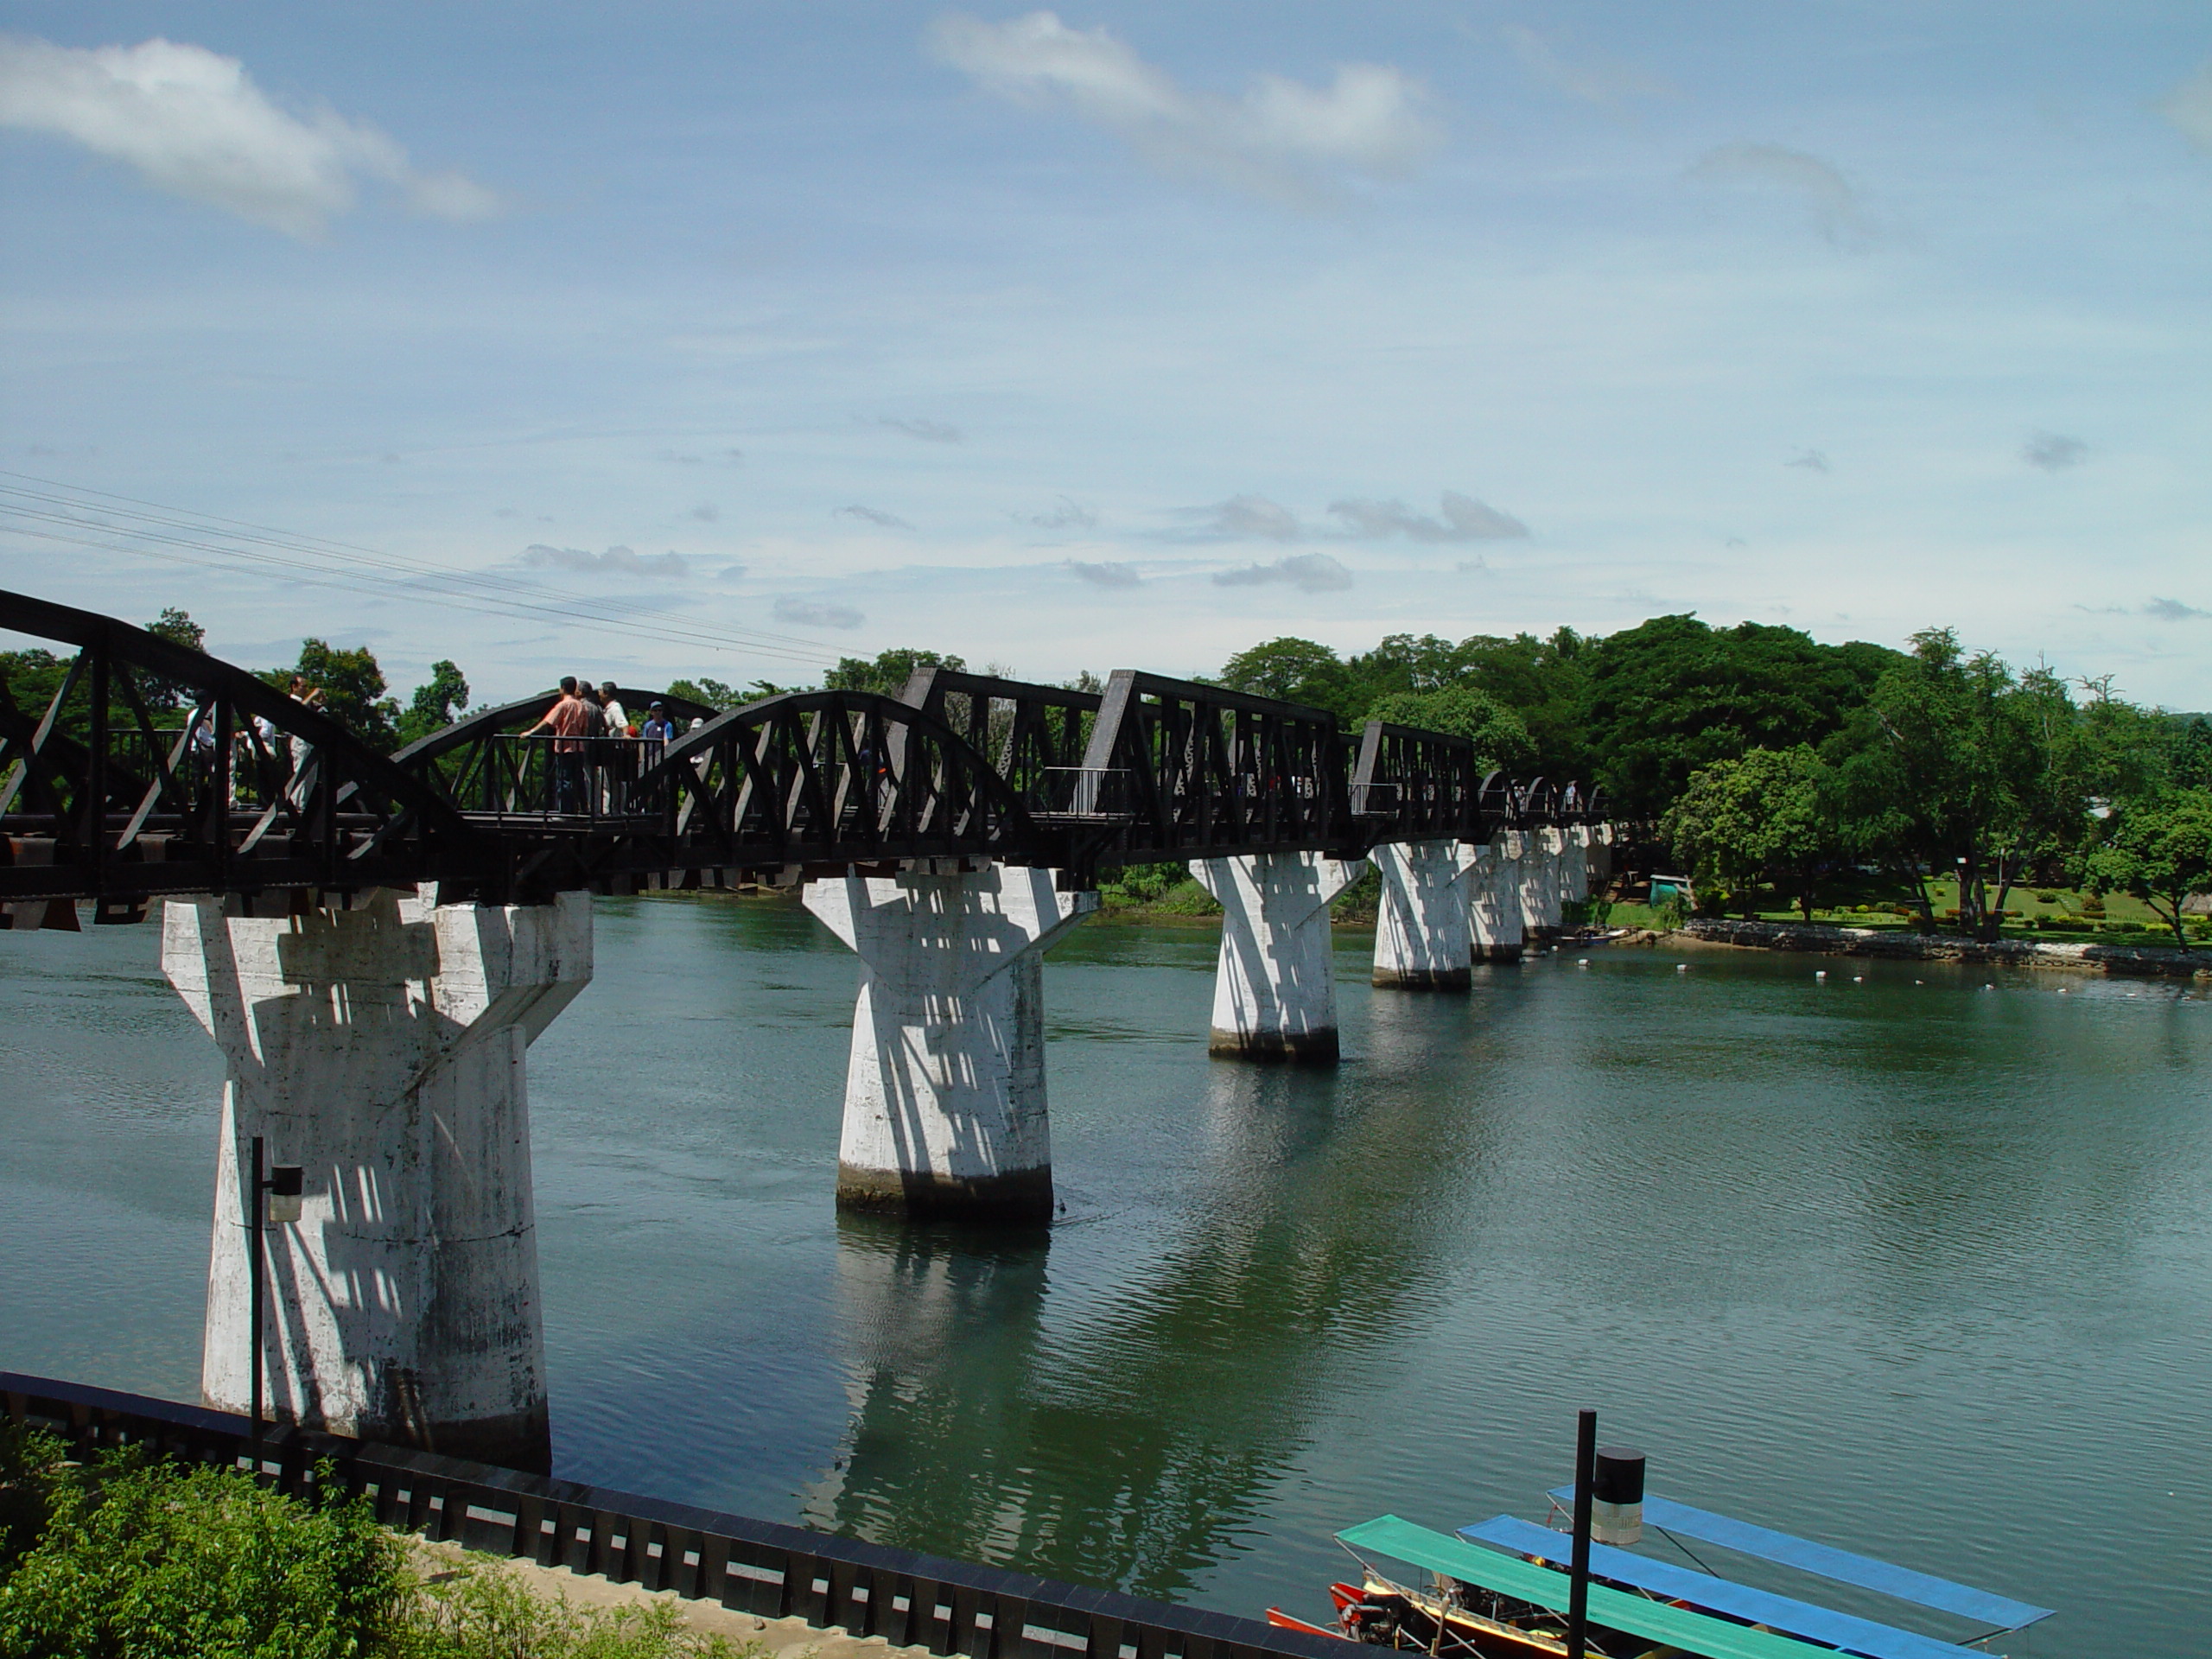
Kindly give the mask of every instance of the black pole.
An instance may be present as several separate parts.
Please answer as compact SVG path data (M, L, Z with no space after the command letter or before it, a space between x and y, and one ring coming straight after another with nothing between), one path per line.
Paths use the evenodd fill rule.
M1586 1659L1586 1652L1593 1485L1596 1453L1597 1412L1586 1408L1580 1412L1576 1458L1570 1574L1570 1591L1567 1644L1567 1659Z
M250 1418L249 1446L253 1478L257 1480L261 1472L261 1429L264 1409L262 1355L264 1338L264 1138L255 1135L251 1145L251 1178L247 1195L250 1210Z

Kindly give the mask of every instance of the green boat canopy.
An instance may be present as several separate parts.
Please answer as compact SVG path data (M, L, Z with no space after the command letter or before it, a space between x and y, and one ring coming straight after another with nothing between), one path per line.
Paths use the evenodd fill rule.
M1338 1533L1338 1541L1356 1551L1368 1551L1562 1613L1568 1605L1569 1582L1565 1573L1428 1529L1391 1515ZM1588 1616L1592 1623L1671 1645L1709 1659L1837 1659L1834 1649L1769 1633L1592 1584L1588 1590Z

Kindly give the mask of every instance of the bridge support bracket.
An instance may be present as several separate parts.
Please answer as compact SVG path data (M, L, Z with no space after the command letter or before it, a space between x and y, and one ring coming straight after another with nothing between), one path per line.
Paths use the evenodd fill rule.
M1379 843L1370 855L1381 876L1372 982L1376 987L1416 990L1465 991L1471 984L1470 903L1467 879L1475 851L1452 839Z
M1217 1057L1331 1065L1340 1058L1330 906L1367 868L1365 859L1339 860L1320 853L1297 852L1192 860L1192 876L1224 907L1209 1046Z
M202 1371L205 1400L222 1410L244 1411L249 1397L249 1270L245 1186L252 1136L266 1135L271 1160L303 1166L306 1192L301 1220L271 1227L266 1257L270 1301L262 1363L276 1420L528 1469L545 1469L550 1452L524 1070L525 1048L586 986L593 971L590 898L573 893L539 906L440 906L427 885L418 897L378 889L344 908L264 918L228 914L218 899L168 899L163 920L163 969L226 1059Z
M908 1215L1017 1224L1047 1223L1053 1205L1044 1057L1041 953L1098 906L1096 892L1058 892L1052 870L997 865L979 872L905 873L891 877L851 875L808 883L805 906L861 958L840 1148L837 1198L842 1207Z

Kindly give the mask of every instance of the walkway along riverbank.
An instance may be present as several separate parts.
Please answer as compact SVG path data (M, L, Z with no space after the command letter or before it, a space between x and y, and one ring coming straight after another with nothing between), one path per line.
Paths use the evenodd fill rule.
M2212 980L2212 953L2145 948L2005 940L1983 944L1955 937L1811 925L1698 918L1661 940L1693 940L1709 944L1826 955L1902 960L1943 961L2106 974L2117 976Z

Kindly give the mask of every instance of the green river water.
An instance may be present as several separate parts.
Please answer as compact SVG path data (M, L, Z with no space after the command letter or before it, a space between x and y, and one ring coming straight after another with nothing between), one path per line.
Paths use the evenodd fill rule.
M1469 997L1370 991L1363 933L1339 938L1346 1061L1324 1074L1208 1060L1212 932L1090 923L1046 969L1056 1174L1066 1211L1047 1237L1012 1239L838 1218L830 1201L855 963L794 906L665 899L599 903L596 983L531 1052L540 1239L557 1471L604 1484L1251 1613L1273 1602L1315 1616L1343 1562L1330 1533L1387 1510L1445 1529L1507 1510L1535 1518L1570 1470L1575 1408L1649 1454L1651 1490L2059 1608L2005 1652L2108 1659L2212 1653L2212 1002L2202 987L1732 952L1592 949L1478 972ZM0 935L0 1367L194 1399L220 1077L214 1052L160 976L154 927ZM1775 1570L1744 1570L1757 1581L1959 1640L1976 1632Z

